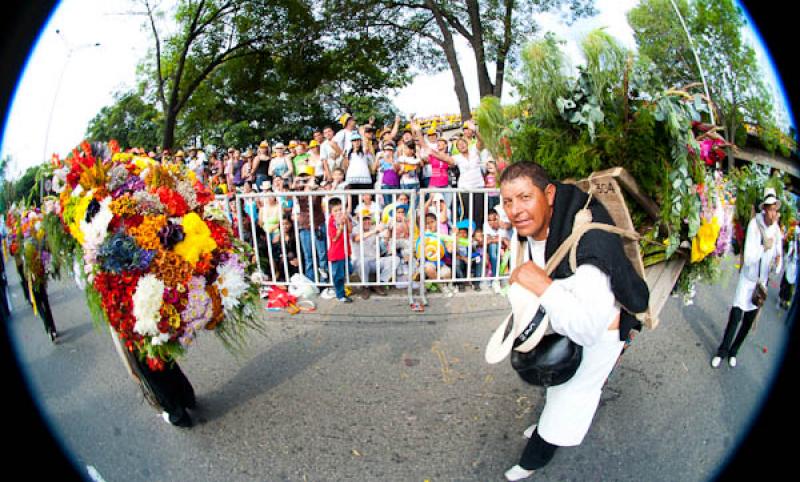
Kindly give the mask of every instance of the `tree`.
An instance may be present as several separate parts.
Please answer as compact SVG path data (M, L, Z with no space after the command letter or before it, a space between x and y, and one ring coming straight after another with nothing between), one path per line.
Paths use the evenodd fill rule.
M500 98L503 92L506 73L509 67L515 63L520 40L530 37L536 32L537 26L532 18L536 13L551 12L560 12L568 22L580 17L594 14L594 0L466 0L462 2L453 0L442 1L424 0L387 1L370 0L357 2L353 0L328 1L328 12L347 12L350 22L378 29L385 29L402 34L412 33L416 36L409 47L422 54L418 58L423 68L434 72L448 66L453 76L454 87L462 117L466 119L470 118L470 104L462 71L456 48L456 41L459 37L466 40L475 59L477 68L477 78L480 96L493 95ZM493 80L490 75L490 67L494 67L495 75ZM439 55L429 55L433 51Z
M100 141L117 140L123 147L144 147L152 150L161 140L163 117L154 106L147 103L135 91L114 94L114 103L101 109L99 113L91 120L87 128L86 138Z
M205 0L180 0L173 18L177 24L175 33L164 36L165 28L158 25L158 19L164 14L157 11L151 0L141 0L153 36L154 48L150 61L143 64L143 70L149 74L151 93L161 107L164 118L162 146L170 149L175 142L175 131L179 117L197 90L215 71L229 61L253 56L259 52L282 52L292 43L303 43L305 39L301 31L287 29L286 25L295 25L312 21L308 7L300 0L261 1Z
M742 32L745 22L743 11L731 0L721 0L712 4L696 1L689 2L682 0L677 3L694 42L708 85L710 96L717 108L718 118L717 123L725 128L724 135L728 141L741 145L746 144L745 121L758 124L764 132L774 135L777 128L773 115L774 100L766 87L753 49L743 41ZM697 82L701 79L699 68L692 55L687 37L669 0L643 0L628 16L639 50L653 61L661 77L674 86ZM767 146L774 149L778 144L767 142Z

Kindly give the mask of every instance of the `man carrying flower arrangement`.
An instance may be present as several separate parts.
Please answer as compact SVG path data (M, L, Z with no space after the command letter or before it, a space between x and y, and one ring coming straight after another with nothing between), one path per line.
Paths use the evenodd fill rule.
M30 295L34 309L34 313L38 313L44 323L45 330L53 343L55 343L58 335L50 307L47 292L47 271L50 255L46 248L42 223L42 216L38 209L25 212L21 219L20 229L22 236L22 253L25 269L25 278L30 290Z
M244 342L244 328L259 326L252 322L259 289L248 281L254 269L248 247L234 238L224 211L213 203L213 195L184 165L161 165L152 159L113 151L103 159L87 142L74 151L64 189L60 194L62 222L79 244L86 270L91 311L111 326L131 372L164 410L162 416L167 422L180 427L190 427L193 423L187 411L195 406L194 390L177 363L201 330L214 330L229 349Z
M766 288L771 266L775 264L775 272L779 274L781 267L782 238L778 222L780 203L774 189L766 187L763 199L759 207L761 212L752 218L748 224L744 243L743 260L731 310L721 344L711 362L712 368L718 368L723 358L728 358L729 366L734 368L737 364L737 354L752 326L766 297Z

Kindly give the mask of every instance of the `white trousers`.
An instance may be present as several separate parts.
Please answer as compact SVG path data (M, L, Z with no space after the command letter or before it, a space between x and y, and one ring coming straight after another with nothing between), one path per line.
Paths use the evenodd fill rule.
M546 389L546 399L544 408L538 423L538 432L545 441L558 446L575 446L580 444L588 431L600 400L602 388L617 360L625 343L619 340L619 330L610 330L605 332L599 342L591 346L584 346L581 363L573 377L563 384Z

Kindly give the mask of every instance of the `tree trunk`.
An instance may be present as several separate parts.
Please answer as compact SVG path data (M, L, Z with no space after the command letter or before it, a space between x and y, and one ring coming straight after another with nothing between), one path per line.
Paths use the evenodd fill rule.
M480 18L480 12L477 0L469 0L466 2L469 15L472 32L471 42L476 62L479 89L479 93L481 98L488 95L493 95L494 91L494 86L491 81L486 64L486 58L482 33L482 24Z
M503 43L498 51L496 65L496 71L494 89L493 95L500 100L503 92L505 69L508 53L510 50L512 42L512 20L514 0L506 0L506 9L503 22L504 28L504 32Z
M175 141L175 130L177 122L177 112L173 112L173 109L167 109L166 112L163 135L162 140L162 149L172 149L173 145Z
M471 115L468 96L462 72L459 65L452 34L449 29L439 9L433 4L432 0L426 0L426 4L428 8L434 15L435 20L442 34L443 39L440 45L444 52L454 79L454 89L457 96L462 120L467 120L471 119Z

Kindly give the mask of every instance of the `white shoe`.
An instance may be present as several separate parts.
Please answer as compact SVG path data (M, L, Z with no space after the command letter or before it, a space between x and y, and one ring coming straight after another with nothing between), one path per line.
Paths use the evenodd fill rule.
M502 288L499 281L498 280L494 280L491 284L491 287L495 294L500 294Z
M323 300L324 299L328 300L336 298L335 290L331 288L327 288L321 292L320 296Z
M730 367L732 368L736 367L737 363L737 360L735 356L731 356L733 357L729 357L728 362Z
M537 424L533 424L524 431L523 434L525 438L530 439L532 436L537 426Z
M510 469L505 472L505 476L507 480L512 481L516 481L525 479L531 476L535 472L532 470L527 470L518 465L515 465Z
M161 414L161 418L167 423L171 425L172 425L171 421L170 421L168 412L164 411Z
M721 362L721 357L717 356L716 356L712 358L711 363L712 368L718 368Z

